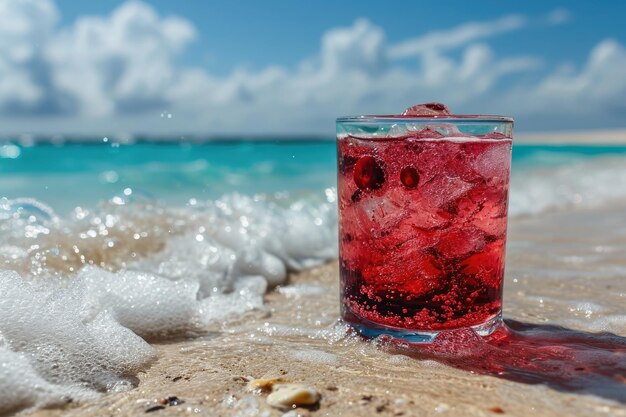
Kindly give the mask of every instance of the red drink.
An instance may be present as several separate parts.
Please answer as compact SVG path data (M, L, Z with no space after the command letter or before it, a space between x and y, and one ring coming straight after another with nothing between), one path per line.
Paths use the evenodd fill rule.
M487 334L500 319L507 216L507 201L511 148L511 119L487 117L460 117L439 113L392 117L339 119L338 124L338 171L340 259L342 314L344 319L366 335L388 334L416 342L430 341L439 331L472 327Z

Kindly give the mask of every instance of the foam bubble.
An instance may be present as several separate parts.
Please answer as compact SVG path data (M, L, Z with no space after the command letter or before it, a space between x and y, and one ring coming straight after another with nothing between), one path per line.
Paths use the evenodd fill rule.
M294 285L282 286L278 288L278 292L284 295L289 298L297 298L315 296L319 296L324 294L329 291L325 288L317 285L303 284L296 284Z
M103 311L109 312L116 321L144 338L154 338L197 328L198 302L196 298L199 286L197 282L184 280L174 281L149 273L137 271L120 271L114 274L95 267L85 267L74 281L71 293L81 302L81 319L91 320Z
M337 355L322 351L318 350L296 350L291 352L291 356L295 359L305 362L316 363L321 363L330 364L337 363L338 359Z
M3 291L0 301L0 332L5 342L5 349L24 355L38 376L51 384L57 384L68 387L74 386L89 389L106 389L146 366L154 357L153 349L142 339L113 319L109 313L103 310L88 318L83 315L83 306L72 295L77 293L61 288L51 291L25 281L15 272L0 270L0 285ZM23 389L25 383L20 374L10 373L6 379L18 389ZM44 395L35 384L30 386L35 404ZM53 395L59 392L51 389L49 393Z
M263 308L263 295L267 288L267 283L261 276L255 277L244 277L237 281L234 285L233 291L228 293L216 294L201 301L199 307L200 318L206 325L222 321L242 314L247 311Z
M626 333L626 314L611 314L600 317L581 319L574 319L566 320L565 323L574 327L584 327L584 329L593 332L609 332L615 334L622 334Z
M45 406L60 405L68 401L69 390L65 390L61 387L51 384L42 378L30 364L26 355L14 352L4 346L0 346L0 414L4 415L18 410Z

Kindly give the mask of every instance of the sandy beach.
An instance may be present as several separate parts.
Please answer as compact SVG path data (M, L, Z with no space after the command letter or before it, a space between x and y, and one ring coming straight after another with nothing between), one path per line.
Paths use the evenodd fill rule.
M295 2L219 2L0 0L0 417L123 417L138 416L295 417L414 417L626 417L626 25L626 2L500 3L496 7L461 1L402 4L401 9L379 2L334 2L312 8Z
M247 387L247 378L279 377L288 382L302 383L315 388L322 395L319 405L312 408L297 408L286 415L315 416L440 416L538 415L545 416L626 416L626 386L624 378L626 331L623 308L626 293L623 283L626 262L620 254L626 246L626 229L621 222L625 205L602 211L582 210L517 219L510 223L505 290L504 315L511 325L545 333L553 336L552 345L573 334L580 339L586 338L597 346L586 363L568 363L568 359L554 362L554 373L533 372L530 367L520 366L523 382L515 382L519 375L486 375L439 363L349 335L338 322L338 263L292 275L289 284L267 293L264 311L254 311L234 321L209 329L206 334L155 344L159 359L138 376L138 387L128 392L105 394L92 402L69 404L66 408L36 411L31 416L135 416L151 410L152 415L279 416L289 411L268 407L265 394L251 393ZM593 369L593 361L611 357L620 365L601 377ZM560 369L572 365L592 369L559 381ZM158 407L157 400L173 396L185 402L178 405ZM563 345L563 351L589 347L575 342ZM572 330L541 327L547 325L559 325ZM573 354L571 361L586 357Z

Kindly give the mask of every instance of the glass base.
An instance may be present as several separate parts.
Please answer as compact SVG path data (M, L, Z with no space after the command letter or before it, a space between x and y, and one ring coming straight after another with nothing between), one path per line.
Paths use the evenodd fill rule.
M373 339L384 336L414 344L429 344L433 342L439 334L462 329L448 329L435 331L421 330L411 330L385 326L370 321L366 319L360 318L358 322L350 320L348 316L343 319L354 329L364 337ZM477 334L482 337L488 336L496 330L502 323L502 315L500 313L483 323L469 327Z

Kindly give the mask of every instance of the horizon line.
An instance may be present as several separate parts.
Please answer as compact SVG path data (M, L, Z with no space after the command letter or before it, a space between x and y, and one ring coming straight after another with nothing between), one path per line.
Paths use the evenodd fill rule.
M25 145L42 143L61 144L67 142L93 144L110 142L114 143L129 144L139 142L170 143L182 142L197 143L209 142L213 143L245 141L254 142L292 142L315 141L323 142L335 140L335 135L304 133L283 133L237 134L233 133L223 134L203 134L199 133L173 134L138 133L80 134L74 133L58 134L22 133L20 134L0 134L0 143L15 143ZM626 128L617 128L613 129L602 129L550 131L522 131L513 135L514 144L553 144L564 145L569 144L592 145L626 145Z

